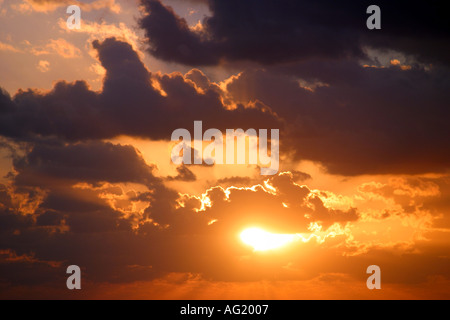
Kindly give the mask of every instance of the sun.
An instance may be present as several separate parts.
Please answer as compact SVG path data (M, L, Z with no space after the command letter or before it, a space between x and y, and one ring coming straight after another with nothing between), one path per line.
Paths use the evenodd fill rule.
M240 237L243 242L249 246L253 247L254 251L266 251L280 248L294 241L297 235L291 234L276 234L265 231L259 228L249 228L240 233Z

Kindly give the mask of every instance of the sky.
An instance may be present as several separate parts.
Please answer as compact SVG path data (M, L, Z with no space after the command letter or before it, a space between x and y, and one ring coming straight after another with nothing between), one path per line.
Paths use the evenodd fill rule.
M0 0L0 299L450 299L450 135L450 23L443 8L444 1L376 1L381 10L381 29L369 30L366 25L368 1L296 0ZM229 164L174 164L171 160L173 130L183 128L194 133L194 121L202 121L203 129L258 129L279 129L279 171L273 175L261 175L261 163ZM67 269L72 264L81 268L82 290L67 290ZM366 269L373 264L381 268L381 289L368 290ZM69 29L66 23L70 4L81 7L81 29ZM187 145L194 159L201 158L208 143Z

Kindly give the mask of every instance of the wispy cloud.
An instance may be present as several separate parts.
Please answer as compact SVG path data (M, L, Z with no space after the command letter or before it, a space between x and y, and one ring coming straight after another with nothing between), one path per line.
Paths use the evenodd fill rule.
M104 9L108 9L116 14L120 13L121 9L120 5L114 0L97 0L90 3L84 3L79 1L73 0L24 0L18 4L12 4L11 8L22 13L29 13L34 11L39 12L51 12L61 7L72 5L78 5L82 10L87 11L97 10Z
M1 42L0 43L0 51L6 51L18 53L23 51L10 44L5 43Z
M45 46L41 47L37 46L31 49L31 53L37 56L44 55L53 54L57 54L65 58L74 58L81 57L81 50L72 44L65 40L61 38L57 39L51 39Z

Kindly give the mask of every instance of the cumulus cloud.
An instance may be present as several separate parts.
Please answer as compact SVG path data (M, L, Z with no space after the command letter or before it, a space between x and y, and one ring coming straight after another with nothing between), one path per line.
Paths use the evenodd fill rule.
M178 73L168 74L152 74L144 65L130 44L111 38L102 42L94 41L93 46L97 51L101 64L106 70L102 92L95 92L90 89L85 81L77 81L73 83L58 82L49 93L41 93L33 90L21 91L11 100L2 90L0 110L1 135L25 139L37 136L56 136L74 141L87 139L112 138L121 135L127 135L157 139L169 139L173 130L193 125L194 121L201 119L211 127L221 129L237 127L246 128L275 128L279 126L279 119L267 108L259 104L238 105L232 110L225 105L216 85L200 92L192 81ZM152 85L153 80L159 84L159 90Z

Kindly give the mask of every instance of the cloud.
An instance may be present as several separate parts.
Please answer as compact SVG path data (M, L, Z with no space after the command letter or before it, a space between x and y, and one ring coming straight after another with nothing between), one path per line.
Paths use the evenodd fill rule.
M103 41L109 38L113 37L119 40L128 43L133 46L133 50L138 52L142 56L141 52L139 51L140 47L139 37L134 30L130 29L126 24L121 22L117 24L109 24L104 21L100 23L97 22L83 21L83 27L79 29L75 29L69 30L66 25L66 20L62 19L58 19L58 24L61 30L68 33L75 33L88 34L91 44L94 40Z
M52 39L43 47L33 47L30 51L32 54L38 56L52 54L56 54L61 56L64 58L76 58L81 57L81 50L72 44L61 38L57 39Z
M251 185L251 184L253 180L249 177L244 177L234 176L230 176L232 177L228 177L217 180L217 184L222 186L225 185L226 187L230 186L234 186L241 187Z
M110 38L102 42L94 41L94 47L106 72L101 93L92 91L84 81L72 83L58 82L51 92L43 94L31 90L19 92L11 101L3 94L0 118L0 132L5 136L27 139L37 135L62 137L73 141L100 138L104 139L125 135L168 140L172 131L178 128L189 128L189 124L200 119L210 128L280 128L282 145L288 146L292 157L320 162L332 173L351 175L374 173L410 173L443 172L448 169L450 154L445 147L449 136L445 120L449 116L447 107L450 97L446 89L448 85L446 68L425 69L417 65L409 69L401 68L396 64L383 68L366 68L355 62L347 60L335 63L318 60L284 66L275 66L262 70L250 68L231 79L222 87L213 83L197 68L184 75L177 73L170 74L150 73L130 44ZM305 81L313 84L304 85Z
M443 65L429 66L400 59L390 65L367 68L352 59L343 59L348 54L359 55L357 46L350 52L333 47L340 60L331 61L319 43L308 52L298 44L281 43L282 48L293 48L293 55L273 50L261 55L262 68L244 64L243 71L219 85L213 82L198 68L185 73L153 73L144 64L133 44L114 38L93 41L93 47L105 72L102 90L93 92L85 81L58 81L50 91L22 90L12 97L0 89L0 133L12 151L12 167L7 185L0 185L0 287L6 293L44 284L56 291L65 281L64 266L78 263L83 269L83 280L95 287L165 279L174 275L183 275L179 283L213 281L319 281L321 286L330 279L348 279L349 274L363 284L367 264L380 264L385 284L425 283L435 276L443 284L450 278L447 237L450 222L448 212L450 190L448 176L406 177L362 184L351 194L339 194L305 185L312 176L300 171L285 172L265 180L234 176L211 182L202 195L181 194L165 185L167 181L195 181L198 177L187 167L178 167L176 176L158 178L156 167L148 164L133 146L103 142L124 135L167 141L175 128L191 128L194 120L201 120L210 128L281 128L284 157L296 160L311 160L324 164L330 172L340 174L446 172L449 163L448 142L448 70ZM228 26L227 8L246 8L246 3L209 1L226 9L214 10L210 22L218 21L216 27L208 26L205 30L223 30L222 37L212 32L213 40L195 33L168 9L152 0L153 9L147 31L158 34L156 18L182 41L190 40L176 51L162 43L158 53L175 61L193 62L197 59L214 64L221 60L251 59L252 52L217 50L228 44L230 48L265 47L262 35L240 44L229 38ZM278 233L296 234L298 241L280 251L257 254L239 240L239 234L244 228L257 226ZM92 26L92 34L103 31L109 35L110 27ZM261 17L267 17L268 2L261 1ZM283 24L276 35L266 34L268 42L281 37ZM232 11L248 18L247 11ZM284 63L272 64L275 55ZM325 55L314 60L312 52ZM262 19L272 25L278 20ZM274 14L282 17L284 8ZM164 39L154 38L157 45ZM249 18L247 27L254 28Z
M114 0L97 0L87 3L75 0L23 0L23 2L19 4L15 4L10 7L20 12L24 13L32 11L41 12L51 12L61 7L67 7L71 5L77 5L83 10L88 12L93 10L97 10L108 9L112 12L116 13L120 13L121 9L120 5Z
M160 59L191 65L215 65L224 60L230 61L245 60L254 61L264 64L273 64L292 61L304 61L312 57L334 60L349 57L362 58L366 56L365 48L393 49L412 55L425 62L438 62L448 64L448 56L443 53L449 50L447 38L450 28L442 3L437 3L425 9L416 1L380 1L376 4L382 8L382 32L369 31L364 23L367 18L366 8L373 3L366 1L360 2L320 0L313 3L306 1L278 1L270 0L232 1L208 0L211 16L204 18L201 31L189 28L186 20L176 15L170 7L165 6L158 0L141 0L146 12L140 22L141 27L145 30L149 46L149 52ZM421 17L418 24L416 18Z
M158 1L142 1L147 13L152 11L152 14L141 20L140 25L146 32L147 37L152 45L150 52L155 56L170 61L174 61L189 64L201 64L196 61L202 61L202 64L215 64L218 60L215 45L204 40L197 34L191 31L186 21L178 17L171 8L166 7ZM173 40L163 41L162 32L167 32ZM175 46L171 50L170 46Z
M196 176L187 166L183 165L176 168L178 174L177 175L177 176L172 177L172 176L167 178L168 181L186 181L190 182L195 181L197 180Z
M297 233L306 232L312 223L319 222L326 228L337 222L345 223L349 221L354 221L358 219L358 212L353 207L346 210L335 210L326 207L320 197L305 186L297 185L293 180L293 173L284 173L270 179L263 184L242 188L230 187L226 189L218 187L209 189L203 196L202 202L209 203L204 212L221 226L231 229L238 229L236 225L251 227L253 225L269 228L276 233Z
M449 135L444 119L449 117L447 106L450 102L448 91L448 57L441 53L448 51L446 37L450 27L438 6L421 11L421 5L386 2L379 3L383 13L382 32L369 31L365 26L365 10L369 4L322 1L311 4L305 1L281 3L273 1L208 1L212 16L204 18L202 31L193 31L184 19L176 15L174 11L157 0L144 0L145 13L139 23L148 36L149 52L160 59L191 65L213 65L222 64L230 68L236 67L244 70L222 85L228 102L245 104L256 103L269 108L289 125L282 127L282 150L291 150L291 156L296 160L310 160L321 163L331 173L347 175L369 174L446 172L450 158L446 145ZM187 76L201 88L206 82L194 69ZM385 66L379 60L384 55L389 58ZM416 24L416 16L422 16L420 24ZM401 19L394 13L402 11Z
M330 172L344 175L439 172L448 170L448 74L446 50L434 54L433 49L445 49L447 44L425 12L425 29L416 28L417 39L408 39L409 30L393 23L387 10L383 34L364 33L353 27L358 6L358 23L364 24L364 5L338 8L334 3L277 2L265 1L206 1L213 15L203 21L203 28L194 29L157 1L145 1L149 11L141 22L150 38L151 52L162 59L190 64L231 64L239 60L254 60L265 68L246 62L239 64L240 73L217 85L198 68L184 74L152 72L143 64L137 36L123 25L86 23L84 31L100 39L93 42L93 50L105 72L101 91L93 91L85 81L58 81L50 91L22 90L12 97L0 89L0 131L3 146L11 150L12 165L8 183L0 186L0 289L8 295L43 297L35 289L50 288L45 294L61 297L59 290L65 283L65 268L69 263L82 266L85 295L98 295L98 288L125 287L138 280L167 287L204 285L222 286L232 283L241 288L254 281L273 284L273 280L299 283L327 289L329 283L364 285L366 265L377 264L383 268L383 286L404 285L403 290L417 288L417 283L446 284L449 278L448 242L450 185L448 175L406 176L363 183L352 192L343 186L343 195L312 186L324 184L301 171L292 170L266 179L233 176L208 182L203 194L181 194L167 186L179 181L194 182L198 179L188 166L179 166L175 176L162 177L149 162L134 147L103 141L125 135L167 141L175 128L191 129L194 120L201 120L210 128L281 128L282 154L289 161L312 160L325 166ZM272 232L294 234L297 240L279 251L257 253L240 241L239 233L247 227L260 227ZM367 46L400 50L415 57L391 56L384 65L362 50ZM68 43L60 39L49 42L41 51L72 57L78 56ZM29 0L28 4L46 11L63 2ZM0 50L13 51L12 46L0 45ZM407 27L413 18L400 17ZM101 7L115 2L94 1ZM365 58L372 67L365 67L359 59ZM121 38L110 38L122 28ZM41 59L43 71L49 66ZM448 297L448 287L441 294ZM426 37L429 46L422 46Z
M15 179L16 184L20 185L35 186L44 186L48 180L49 184L56 182L70 184L77 182L95 183L100 182L132 182L148 184L154 179L152 175L152 167L148 166L133 147L129 146L114 145L109 143L95 142L89 142L64 146L60 143L56 142L49 144L44 143L38 144L23 158L15 159L14 164L15 169L18 173Z
M310 174L296 170L291 170L293 180L297 182L302 182L312 178Z
M307 174L298 171L282 173L253 185L237 187L210 187L200 196L180 194L164 185L164 180L155 176L156 167L147 164L137 150L130 146L91 140L75 142L41 136L21 143L25 144L23 154L14 154L11 182L8 186L0 186L0 261L1 277L8 280L9 288L41 286L56 288L65 281L63 277L66 264L82 265L84 282L97 284L128 283L164 278L174 273L195 275L213 281L258 281L276 278L282 281L307 281L329 273L351 274L363 282L360 270L364 270L368 262L382 265L384 283L414 283L426 281L429 275L439 275L448 279L448 260L440 258L449 248L441 243L427 244L426 237L437 234L432 223L441 215L439 197L448 193L448 178L433 179L415 178L392 180L385 184L363 184L350 202L326 190L316 190L295 182L310 178ZM281 251L258 255L239 241L239 232L254 225L278 233L301 234L304 238ZM384 218L373 205L376 197L380 197L398 212ZM195 177L187 168L179 167L176 179L191 180ZM110 55L102 58L107 70L115 70L124 77L122 65L108 66ZM141 70L137 60L127 60L127 69L136 74L135 68ZM401 266L415 265L415 275L404 275ZM16 107L4 93L3 111ZM117 51L128 57L126 47L112 41L110 45L117 45L125 51ZM229 179L222 183L240 182ZM383 242L384 236L393 241ZM393 230L386 229L385 221ZM80 86L81 93L87 88Z
M97 50L99 59L106 72L101 93L91 91L85 81L77 81L73 83L58 82L50 92L44 94L31 90L19 92L9 103L8 98L2 91L0 110L1 135L23 139L29 139L36 136L57 136L71 141L104 138L111 138L121 135L126 135L156 139L169 139L173 130L185 127L197 120L201 119L211 127L221 129L237 127L269 128L280 126L275 114L260 104L238 105L232 110L224 103L216 85L199 93L194 83L179 73L167 74L151 74L129 44L110 37L102 42L94 41L93 46ZM158 82L165 95L152 85L152 81Z
M373 291L366 288L361 280L342 273L331 273L321 274L312 279L295 281L286 281L282 280L237 282L225 281L212 281L195 274L172 273L160 279L149 281L143 281L127 284L101 284L84 281L83 290L76 294L77 298L88 299L104 299L119 300L124 298L136 300L169 300L174 299L197 300L206 300L217 296L225 300L247 300L251 299L270 300L283 299L287 300L330 299L343 299L368 300L376 298L383 299L410 299L414 300L421 299L435 299L439 300L448 297L448 291L449 281L439 277L431 277L421 284L412 286L395 284L383 284L383 290ZM7 299L32 299L36 297L43 299L52 299L56 296L60 299L73 299L74 292L68 290L60 291L50 286L33 288L25 287L6 288L0 292L0 297ZM345 286L348 290L341 290Z
M306 281L325 274L339 273L345 276L350 275L362 283L368 262L382 266L384 285L396 284L421 283L431 275L440 275L448 279L448 259L439 258L448 251L448 246L418 238L407 245L402 244L408 239L398 233L399 242L383 243L378 233L368 233L365 213L350 207L345 210L336 209L327 202L327 193L294 183L292 173L283 173L253 187L209 188L202 196L180 195L164 187L131 147L98 143L69 145L42 145L14 163L17 176L13 179L16 190L0 186L1 245L4 260L0 259L1 275L14 284L55 286L64 279L50 276L64 269L65 262L76 263L83 267L83 278L90 283L129 283L167 277L173 273L189 274L213 281L255 281L276 279L280 281ZM315 234L319 237L297 242L279 252L256 254L238 240L239 231L251 226L258 226L273 232ZM32 214L24 215L20 213L20 204L14 204L12 195L39 187L47 193ZM110 197L122 197L122 201L129 202L138 200L147 202L147 208L142 212L129 215L111 206ZM406 225L408 220L391 217L378 220L397 219L400 225L390 224L393 230L385 230L381 224L376 230L389 234L397 232L398 228L409 228L417 232L421 229ZM421 194L433 185L418 185L419 181L403 181L395 188L399 190L415 185ZM146 186L149 191L138 191L136 186L123 198L126 181ZM405 274L401 268L412 265L415 272ZM19 277L14 270L27 271L27 278ZM123 168L123 161L130 162L123 175L118 168ZM436 193L427 194L427 199L438 199ZM99 169L100 164L109 162L105 169ZM366 239L369 235L379 242ZM73 172L80 172L78 180ZM140 167L148 173L139 173ZM374 200L368 199L366 205Z
M37 68L38 70L44 73L49 71L50 69L50 62L49 62L45 60L40 60L37 66Z
M289 145L295 159L305 159L322 163L330 173L349 175L386 173L412 173L445 172L449 167L450 155L446 146L450 133L444 120L450 116L448 106L450 102L450 96L445 88L449 85L448 79L449 69L444 67L438 67L427 69L417 65L407 69L394 65L382 68L367 68L354 61L328 62L317 59L302 63L294 63L287 65L269 67L265 69L249 68L227 82L226 90L230 99L237 102L259 101L273 110L288 123L281 141Z
M321 163L329 172L343 175L445 172L450 162L450 154L446 145L450 135L445 121L449 116L448 69L444 67L425 68L417 64L405 69L396 64L380 68L367 68L352 60L343 60L338 63L314 59L307 62L267 67L266 69L249 68L225 82L220 86L212 82L197 68L184 75L177 73L167 74L151 73L131 45L113 38L109 38L102 42L94 41L93 45L105 73L102 91L94 93L84 81L69 83L60 80L49 93L30 90L21 91L12 99L2 91L0 102L0 134L20 140L28 140L38 136L55 136L73 141L93 139L106 139L124 135L168 141L174 129L192 127L194 121L201 119L207 128L217 128L223 131L227 128L281 128L281 152L295 160L310 160Z
M13 45L1 42L0 43L0 52L3 51L17 53L23 52L21 50L13 46Z
M289 175L281 175L269 181L276 192L260 185L252 188L211 188L204 195L211 203L200 212L202 199L190 196L181 196L172 190L165 188L146 165L132 147L103 143L87 143L71 145L50 144L39 145L22 158L16 159L14 163L15 174L13 188L1 187L0 194L4 208L0 208L2 250L7 250L10 255L34 257L23 261L21 268L33 263L45 265L56 262L62 267L64 261L73 261L87 269L87 281L128 282L137 279L150 279L172 272L199 272L214 278L240 278L237 272L242 266L236 266L225 272L210 267L217 264L236 261L240 255L249 250L233 242L232 233L237 232L249 223L269 223L272 230L306 230L310 221L323 221L324 225L330 225L335 221L344 224L359 217L353 209L347 212L325 208L320 200L307 188L293 184ZM135 183L146 187L148 191L139 191L135 186L122 201L129 202L138 200L147 202L147 208L141 213L135 212L129 215L111 206L110 195L123 196L119 186L125 183ZM39 200L33 213L25 215L21 212L22 203L15 203L12 199L28 193L28 202L37 190L43 191L46 195ZM27 282L26 278L16 279L12 271L20 261L14 263L2 264L2 276L15 283L22 281ZM41 283L48 281L44 271L38 269L28 270L30 277ZM291 209L284 208L279 214L274 214L275 209L283 208L280 201L289 202ZM299 210L310 215L307 219ZM213 219L218 220L213 224L208 223ZM142 268L129 268L129 266L141 266ZM113 247L113 251L105 249Z

